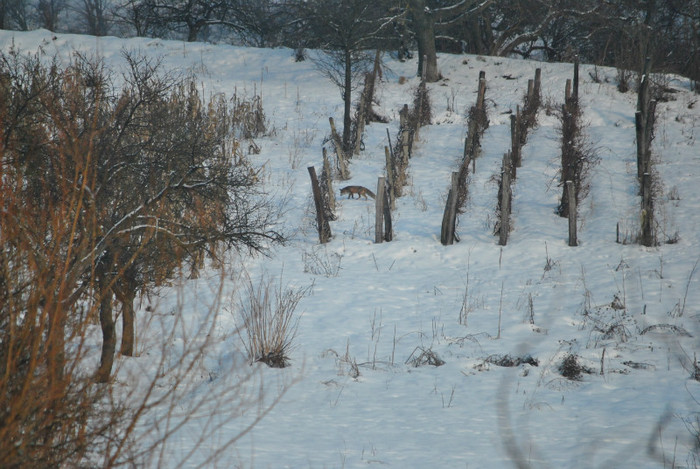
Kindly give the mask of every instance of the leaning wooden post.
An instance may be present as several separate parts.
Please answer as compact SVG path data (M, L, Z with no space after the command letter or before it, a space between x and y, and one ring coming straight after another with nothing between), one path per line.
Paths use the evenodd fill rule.
M323 244L329 241L331 237L330 225L325 217L325 212L323 206L323 201L318 180L314 166L311 166L307 168L310 175L314 200L317 214L317 223L320 243Z
M385 195L386 190L385 187L385 177L379 177L378 179L377 190L375 200L375 243L382 243L384 238L383 230L384 220L383 222L384 215Z
M360 101L358 106L357 119L356 129L355 142L353 150L353 154L359 155L361 150L362 144L362 137L364 132L365 124L365 115L366 111L365 94L363 93L360 98Z
M485 97L486 86L485 71L480 71L479 76L478 93L476 106L479 111L483 111L484 107Z
M523 127L523 113L521 112L520 105L516 105L516 123L518 139L518 144L521 148L525 143L526 132L520 132Z
M395 182L396 184L394 174L395 174L393 161L391 153L389 147L385 146L386 173L387 182L386 183L388 191L389 197L389 203L391 210L395 210L395 201L396 197L394 192Z
M347 160L343 146L342 141L336 129L333 117L329 117L329 121L331 129L331 137L334 143L338 160L338 165L340 173L340 177L343 181L349 179L349 173L347 165Z
M635 113L635 124L636 142L637 164L637 172L638 180L641 180L645 170L644 166L645 158L644 151L645 153L645 145L644 136L645 132L644 125L644 116L641 110L637 110Z
M568 196L568 223L569 235L568 246L578 246L577 237L577 212L576 205L575 186L573 181L567 179L566 185Z
M641 241L644 246L650 247L655 245L655 239L653 231L653 212L652 183L651 174L647 172L642 175L642 200L641 223Z
M383 195L384 202L383 205L384 233L384 241L389 242L393 240L393 231L391 215L391 210L390 205L387 201L388 195L388 189L385 184Z
M449 232L450 232L449 228L451 212L452 200L456 197L452 187L450 187L446 201L441 227L441 245L449 245L451 244Z
M506 246L510 227L510 222L509 218L510 214L510 196L511 171L508 165L508 157L507 153L504 157L502 170L501 183L500 217L499 238L499 245Z
M535 72L534 93L535 97L540 97L541 91L541 68L536 68Z
M655 123L655 112L657 104L656 100L652 99L649 103L646 116L644 130L644 152L643 169L645 173L650 171L651 167L651 145L653 137L653 131Z
M410 131L409 127L408 118L409 109L407 104L405 104L400 113L400 132L402 160L404 166L408 165L408 161L410 156L410 144L409 140L410 136Z
M518 124L516 115L511 114L510 118L511 122L511 150L512 154L513 162L516 167L522 167L521 154L520 139L518 131Z
M452 172L451 179L451 187L448 194L445 213L443 217L441 239L442 245L453 245L455 238L456 217L459 186L459 172Z
M336 206L335 195L332 185L332 176L330 168L330 163L327 155L327 151L325 147L323 149L323 168L324 176L328 186L328 194L329 208L331 213L335 213Z

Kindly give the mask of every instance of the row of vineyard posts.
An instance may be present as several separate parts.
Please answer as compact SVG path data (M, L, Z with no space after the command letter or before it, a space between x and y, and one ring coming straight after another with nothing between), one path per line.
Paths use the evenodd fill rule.
M391 211L395 209L396 198L402 195L403 188L407 182L407 168L412 154L413 144L418 137L420 127L430 123L431 115L431 107L424 74L414 94L414 100L412 109L406 103L399 113L400 121L398 133L392 146L389 130L387 129L388 144L385 148L385 175L378 178L375 202L375 242L391 241L393 237ZM350 176L348 162L352 154L358 154L363 149L362 138L365 125L372 121L384 122L383 118L375 113L372 107L376 79L381 74L379 50L375 57L373 70L366 74L363 90L357 106L352 134L352 148L345 148L337 131L332 117L329 118L331 133L330 139L336 158L336 173L339 180L348 180ZM320 243L327 243L332 237L329 221L335 220L335 196L332 184L333 174L327 150L323 147L323 169L320 179L313 166L307 168L310 176L316 212L316 220Z
M387 128L388 144L385 148L386 173L378 179L376 197L375 242L392 241L391 212L407 181L407 168L420 127L429 123L431 116L429 96L423 77L415 93L412 109L406 103L399 113L401 122L393 144ZM577 206L585 194L587 171L598 159L584 148L579 100L579 58L574 61L573 81L567 78L565 89L565 98L561 108L562 134L560 184L562 192L556 212L562 217L568 218L568 246L577 246ZM506 245L511 227L512 187L522 162L522 147L527 141L528 132L537 124L537 113L541 105L541 68L536 68L534 79L529 80L522 108L518 105L511 115L511 147L503 156L498 183L497 219L494 229L499 245ZM450 245L459 240L456 233L457 215L464 212L468 196L469 166L475 172L477 158L481 151L481 139L489 124L485 105L486 83L485 71L479 74L477 102L470 108L462 160L458 169L452 175L441 226L441 244ZM637 169L641 199L641 229L638 242L646 246L653 246L657 242L654 230L651 152L656 103L650 96L650 60L647 58L640 80L636 113ZM332 116L329 120L331 131L330 141L334 150L337 178L344 181L350 178L348 160L363 149L362 138L365 123L383 120L371 109L376 78L381 74L378 52L373 70L366 75L364 87L356 111L351 148L344 148ZM323 171L319 179L313 166L308 167L316 210L319 241L326 244L332 237L329 221L335 220L335 197L332 186L333 172L325 146L323 152ZM621 242L618 223L617 242Z
M528 80L528 87L522 110L517 105L515 113L511 115L511 148L504 154L499 181L498 206L498 220L493 232L499 236L499 245L506 245L510 227L510 221L512 194L512 183L515 179L518 167L522 164L522 146L526 143L528 131L536 125L536 117L541 101L541 68L535 70L535 78ZM441 241L443 245L450 245L459 240L455 232L457 216L464 208L468 195L469 167L471 163L473 173L476 168L475 162L480 153L482 136L489 124L485 107L486 75L482 70L479 75L478 91L476 104L470 108L468 118L468 130L465 140L463 158L458 171L452 173L452 178L442 222Z
M581 197L584 177L584 170L586 159L581 147L581 125L580 121L581 111L579 104L579 63L576 59L574 66L573 91L571 79L567 79L565 89L565 98L561 113L562 130L560 186L563 188L557 212L561 217L568 217L569 237L568 242L569 246L578 246L577 231L577 207Z

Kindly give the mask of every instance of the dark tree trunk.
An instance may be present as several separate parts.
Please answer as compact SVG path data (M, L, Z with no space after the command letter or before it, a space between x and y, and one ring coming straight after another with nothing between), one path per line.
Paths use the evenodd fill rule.
M440 75L437 66L434 25L434 19L426 9L425 0L411 0L411 10L418 49L419 58L418 75L423 76L427 82L435 82L440 79Z
M129 275L129 269L127 269L119 284L115 287L115 295L117 299L121 304L122 326L122 332L120 353L125 356L134 356L135 340L135 314L134 303L136 295L136 281L133 277Z
M100 365L96 374L96 381L99 383L105 383L109 381L112 369L116 347L116 343L115 324L113 316L112 305L113 293L110 286L111 281L109 273L111 269L111 262L103 260L98 266L96 271L99 307L99 316L103 338ZM104 256L109 258L109 255Z

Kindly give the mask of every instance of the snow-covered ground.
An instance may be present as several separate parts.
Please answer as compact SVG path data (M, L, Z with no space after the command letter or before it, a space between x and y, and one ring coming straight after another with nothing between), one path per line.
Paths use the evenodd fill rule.
M180 288L163 289L153 301L158 313L181 309L185 320L182 337L167 337L175 351L219 299L219 319L210 335L217 343L215 355L201 361L198 383L177 404L183 410L199 397L211 395L219 420L205 420L212 407L200 409L177 431L160 464L164 467L195 467L252 421L258 407L237 416L237 400L214 401L252 369L246 365L231 366L243 357L240 335L235 334L242 267L255 279L265 276L280 286L309 289L297 308L299 319L290 368L261 370L234 396L243 399L263 384L267 404L289 385L279 401L253 429L204 465L218 467L355 467L376 465L406 468L512 468L516 459L537 468L694 466L698 453L692 442L700 408L700 383L690 378L700 335L700 273L695 270L700 254L700 153L696 144L700 127L700 96L691 92L687 80L670 77L671 101L659 103L653 152L662 189L656 204L659 239L677 238L677 242L652 248L615 242L618 222L626 235L638 230L640 207L636 169L634 117L636 94L616 91L614 70L582 65L580 95L587 135L601 160L590 176L591 192L579 207L579 247L567 246L567 221L554 213L561 190L558 184L559 140L557 119L543 108L523 150L523 164L513 188L513 229L507 246L498 246L493 232L498 188L493 179L510 144L510 112L520 104L537 67L542 68L542 101L559 107L573 66L487 57L440 55L437 62L445 80L429 85L433 109L433 124L422 129L409 166L409 183L393 214L394 242L374 244L374 201L338 199L337 220L330 223L334 238L324 246L317 242L308 165L321 169L323 140L329 135L328 117L343 122L340 92L308 61L296 63L288 49L260 49L148 39L122 39L0 31L0 44L32 53L41 47L66 59L73 49L99 55L118 74L124 49L162 59L164 70L196 73L205 96L221 92L228 96L261 93L271 135L256 140L262 151L250 158L264 169L264 187L286 203L283 225L291 240L271 250L268 257L238 259L223 278L211 270ZM383 170L387 130L395 140L400 107L412 101L416 60L400 63L385 55L386 69L378 89L376 110L392 121L366 127L365 150L350 161L351 181L334 181L336 193L345 184L374 187ZM468 107L474 104L480 70L486 72L489 125L471 182L468 206L458 221L459 244L441 246L440 227L451 172L457 169L462 153ZM136 372L150 377L163 337L144 301L140 311L139 358L119 358L118 385L131 392ZM562 377L558 369L567 354L573 354L591 371L576 382ZM486 359L505 355L534 358L538 364L499 367ZM430 350L446 362L441 366L413 366L410 359ZM200 435L208 436L192 455L187 455ZM144 420L144 428L158 416L158 406Z

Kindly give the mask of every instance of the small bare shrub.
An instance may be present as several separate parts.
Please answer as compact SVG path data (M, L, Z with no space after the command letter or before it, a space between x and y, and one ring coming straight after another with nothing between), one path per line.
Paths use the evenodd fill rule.
M336 252L329 253L325 245L313 247L311 251L304 251L302 254L302 259L304 266L304 272L316 275L322 275L329 278L338 276L341 266L343 255Z
M577 356L573 354L569 353L565 357L559 367L560 374L566 378L573 381L580 381L583 373L590 374L593 372L591 369L581 364Z
M290 352L298 325L298 318L295 312L299 302L307 294L308 288L291 289L283 287L281 283L275 288L272 279L263 277L256 286L248 276L244 283L244 296L240 301L240 315L243 321L243 327L245 334L241 335L250 363L262 362L273 368L283 368L288 366Z
M521 357L516 356L514 357L508 354L504 355L492 355L486 358L484 362L488 363L503 367L516 367L520 366L524 364L528 364L535 367L539 366L539 360L535 359L531 355L527 354Z
M415 348L405 363L417 367L428 365L438 367L444 365L445 361L440 358L437 353L430 348L425 348L420 346Z

